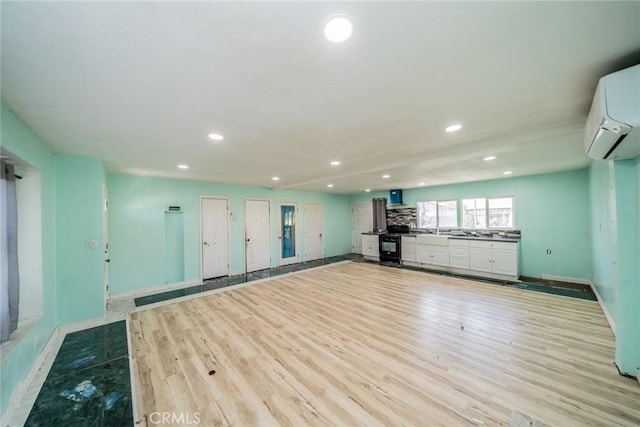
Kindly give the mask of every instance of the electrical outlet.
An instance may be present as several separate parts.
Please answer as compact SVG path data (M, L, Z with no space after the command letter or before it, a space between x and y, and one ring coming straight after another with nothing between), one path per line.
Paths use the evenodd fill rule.
M96 240L87 240L86 243L86 247L89 249L96 249L98 246L98 241Z
M552 253L551 249L547 249L546 252L547 255L550 255Z

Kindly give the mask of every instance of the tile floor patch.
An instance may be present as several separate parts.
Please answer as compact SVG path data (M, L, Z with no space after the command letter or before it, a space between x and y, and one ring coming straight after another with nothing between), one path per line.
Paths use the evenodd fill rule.
M68 399L76 402L80 402L92 396L96 391L96 387L92 384L90 380L85 380L79 384L74 387L64 391L59 394Z

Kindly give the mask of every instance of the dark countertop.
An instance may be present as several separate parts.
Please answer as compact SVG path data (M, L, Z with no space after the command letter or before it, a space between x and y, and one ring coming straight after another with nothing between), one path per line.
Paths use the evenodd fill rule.
M373 232L374 231L370 232L365 232L361 234L366 235L376 235L387 234L387 232L385 231L377 232Z
M491 241L517 243L521 240L516 238L500 237L477 236L464 236L450 235L448 239L468 240Z

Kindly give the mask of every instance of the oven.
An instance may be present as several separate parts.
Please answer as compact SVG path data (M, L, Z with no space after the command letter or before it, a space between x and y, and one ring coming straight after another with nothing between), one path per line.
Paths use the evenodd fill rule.
M379 246L380 262L385 262L389 263L400 264L401 254L401 235L397 234L381 234L379 237Z

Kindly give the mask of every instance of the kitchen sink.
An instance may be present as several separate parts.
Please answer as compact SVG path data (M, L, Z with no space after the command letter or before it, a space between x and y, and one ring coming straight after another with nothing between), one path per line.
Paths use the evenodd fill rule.
M416 235L416 244L433 245L444 246L448 246L448 240L449 236L445 235L430 235Z

